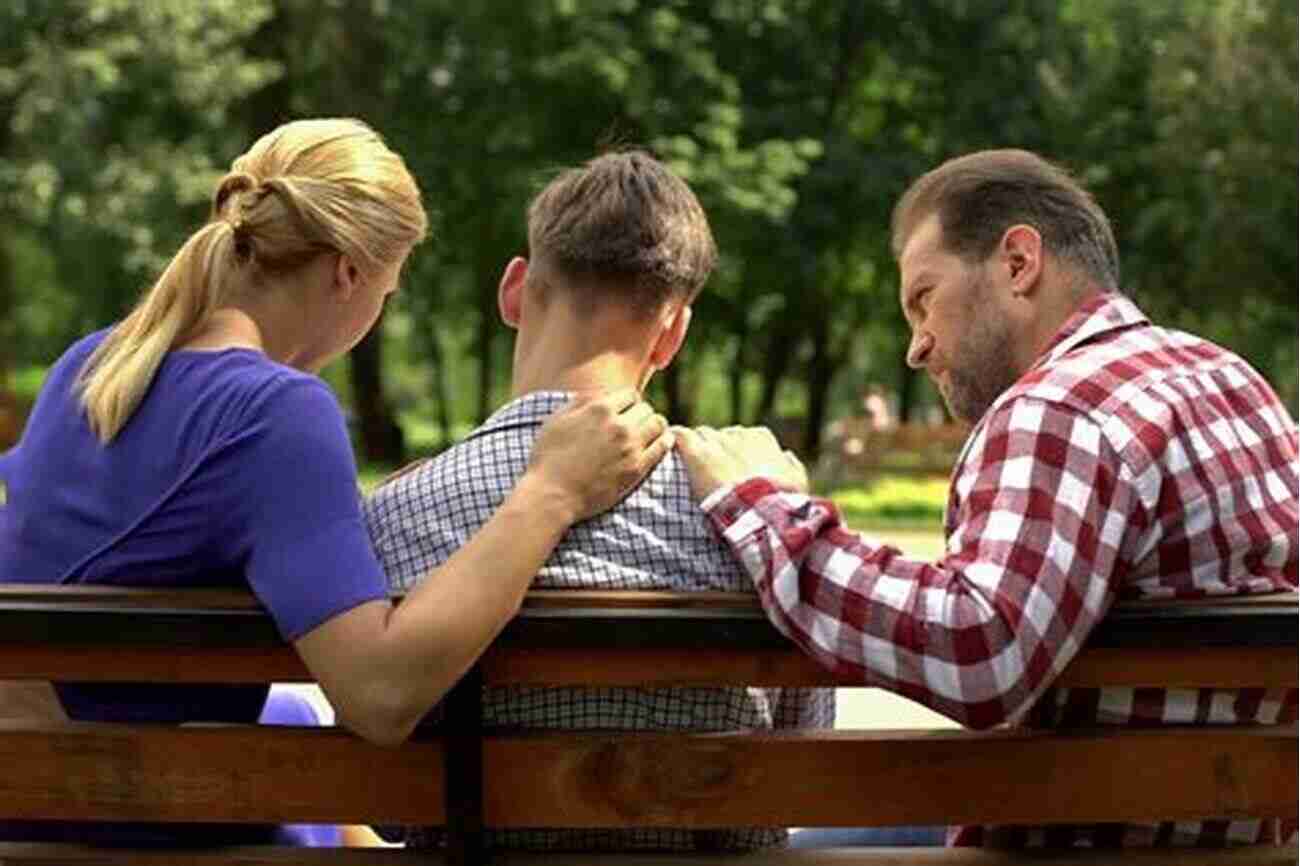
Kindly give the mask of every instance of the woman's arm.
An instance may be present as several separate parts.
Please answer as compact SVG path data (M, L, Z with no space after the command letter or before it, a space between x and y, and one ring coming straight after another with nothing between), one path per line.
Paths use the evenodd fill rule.
M536 441L528 469L497 512L464 547L434 571L397 607L386 601L370 601L332 618L295 641L295 647L332 702L340 721L369 740L392 745L405 739L426 711L449 690L518 610L532 579L571 524L604 511L622 499L674 444L664 420L628 390L603 397L576 402L547 421Z

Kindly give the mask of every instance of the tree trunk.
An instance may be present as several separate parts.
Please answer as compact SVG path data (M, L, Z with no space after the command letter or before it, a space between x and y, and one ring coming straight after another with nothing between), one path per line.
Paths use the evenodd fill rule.
M249 142L289 119L291 114L290 103L293 91L292 72L297 66L288 55L289 38L294 29L285 3L274 3L272 15L261 24L247 43L249 54L259 59L272 61L280 65L283 73L244 99L241 112L249 131Z
M671 423L690 427L693 423L691 407L685 396L685 384L681 363L669 364L660 377L666 401L666 416Z
M486 292L479 292L477 335L475 342L477 358L479 363L476 423L482 424L489 416L492 410L492 393L495 375L495 367L493 345L496 328L497 307L493 296ZM481 283L486 271L478 269L475 284Z
M403 432L395 419L395 415L383 392L382 383L382 327L378 325L350 352L349 365L357 427L359 434L363 462L390 465L400 465L405 459L405 444Z
M449 446L453 437L451 418L451 399L445 367L445 356L440 336L435 328L430 328L427 343L428 354L432 364L433 392L435 406L434 413L438 431L440 449Z
M789 369L791 359L798 344L798 338L794 332L794 325L788 318L784 323L776 328L768 341L767 348L764 354L760 398L752 419L752 424L765 424L772 420L776 398L781 384Z
M830 387L839 358L829 345L827 322L824 318L819 320L813 331L813 354L810 360L806 377L807 407L802 445L803 457L811 463L816 461L820 453L820 436L825 426Z
M362 3L343 7L347 12L343 29L333 29L330 40L338 50L339 62L329 68L336 83L326 104L327 113L337 116L349 116L356 105L371 104L383 115L383 88L375 72L384 68L387 43L380 34L381 23ZM405 461L405 441L392 407L385 394L381 320L351 352L350 371L363 457L368 461L395 464Z
M736 425L742 424L744 416L744 397L743 393L744 379L744 351L748 336L748 328L744 327L736 333L736 345L728 377L730 412L730 423Z
M426 310L418 302L412 304L410 309L413 325L413 332L425 356L431 364L431 395L433 403L433 419L437 429L439 450L451 445L452 431L451 413L452 409L446 367L446 356L435 313Z

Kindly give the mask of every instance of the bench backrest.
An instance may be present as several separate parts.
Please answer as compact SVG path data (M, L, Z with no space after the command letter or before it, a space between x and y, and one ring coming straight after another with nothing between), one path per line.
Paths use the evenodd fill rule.
M536 591L470 676L449 696L447 729L394 750L372 746L342 731L317 729L0 722L0 814L8 817L125 820L317 821L448 824L455 845L471 851L482 827L829 825L1079 822L1224 816L1294 816L1298 808L1296 727L988 732L943 731L655 733L485 731L479 723L481 684L580 685L835 685L836 679L802 655L770 625L750 595ZM251 596L235 592L0 585L0 679L190 683L303 681L308 674ZM1065 685L1294 688L1297 680L1297 621L1294 595L1173 605L1118 604L1061 679ZM970 797L975 779L986 796Z

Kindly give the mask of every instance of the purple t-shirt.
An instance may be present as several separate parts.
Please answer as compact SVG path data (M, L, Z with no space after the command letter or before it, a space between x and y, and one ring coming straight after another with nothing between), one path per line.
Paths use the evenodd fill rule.
M166 355L145 398L117 437L106 446L92 433L73 384L104 331L75 343L51 369L18 445L0 457L0 480L7 486L7 504L0 506L0 574L6 582L107 584L141 586L249 586L267 609L285 638L292 641L332 617L366 601L386 597L386 583L362 522L354 459L341 410L333 394L320 379L272 361L254 350L174 351ZM256 721L266 688L62 684L59 693L71 718L92 720Z

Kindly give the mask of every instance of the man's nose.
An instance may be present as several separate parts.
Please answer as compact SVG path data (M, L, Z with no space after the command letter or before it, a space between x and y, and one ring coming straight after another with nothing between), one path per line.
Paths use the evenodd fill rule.
M913 334L908 349L906 359L907 364L914 369L920 369L924 367L934 344L934 338L927 333Z

